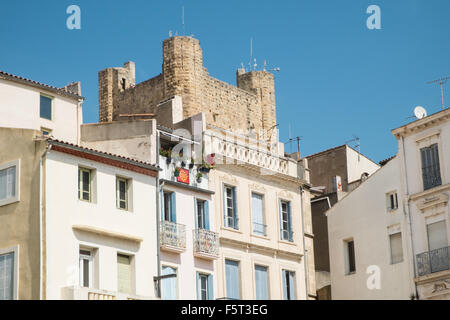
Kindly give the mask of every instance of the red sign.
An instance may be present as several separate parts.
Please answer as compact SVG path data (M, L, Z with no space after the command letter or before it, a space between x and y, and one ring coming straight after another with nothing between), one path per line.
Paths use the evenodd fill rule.
M189 170L181 168L179 170L179 176L177 177L177 181L180 182L187 184L189 184L190 183L189 178Z

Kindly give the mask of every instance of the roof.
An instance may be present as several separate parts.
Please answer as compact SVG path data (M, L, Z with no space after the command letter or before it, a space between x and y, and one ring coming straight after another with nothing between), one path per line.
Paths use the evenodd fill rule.
M28 85L41 89L42 89L56 93L73 99L80 100L84 100L85 98L68 90L67 88L59 88L41 83L36 81L15 75L5 72L0 70L0 79L2 79L9 80Z
M333 151L344 148L348 147L350 149L354 151L368 160L372 162L377 165L378 165L376 162L371 159L360 152L354 148L348 145L349 144L346 144L342 145L325 150L319 152L305 157L306 158L310 158L320 156L331 151Z
M105 152L89 148L52 138L48 138L47 140L49 144L63 147L77 151L95 155L104 157L113 160L118 161L132 165L151 170L156 171L162 170L156 165L146 162L131 158L115 154Z
M436 125L440 122L444 121L448 121L450 118L450 107L445 109L437 112L427 116L421 119L418 119L402 126L392 130L392 134L397 138L401 135L418 130L422 130L428 126L432 125Z
M380 166L384 166L385 165L391 160L397 156L394 156L396 155L392 156L386 159L380 161L379 164Z

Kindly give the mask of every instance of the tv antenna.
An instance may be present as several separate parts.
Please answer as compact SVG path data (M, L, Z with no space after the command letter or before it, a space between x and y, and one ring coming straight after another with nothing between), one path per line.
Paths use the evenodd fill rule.
M270 69L267 69L267 62L268 61L264 60L264 64L263 71L274 72L279 72L281 69L278 67Z
M303 138L302 136L298 136L294 138L290 138L288 142L284 143L287 145L292 143L296 141L297 143L297 151L299 155L300 153L300 142Z
M184 4L182 7L182 27L183 37L185 34L185 17L184 8Z
M356 148L358 152L358 161L360 161L360 138L358 136L354 135L352 136L355 137L351 140L345 142L345 144L348 144L352 142L356 142L356 145L354 145L354 148Z
M248 66L249 66L249 70L250 72L252 68L253 54L253 38L250 38L250 58Z
M447 81L450 77L445 77L443 78L427 82L427 84L430 84L439 83L441 91L441 102L442 110L446 109L445 108L444 102L443 87L443 86Z

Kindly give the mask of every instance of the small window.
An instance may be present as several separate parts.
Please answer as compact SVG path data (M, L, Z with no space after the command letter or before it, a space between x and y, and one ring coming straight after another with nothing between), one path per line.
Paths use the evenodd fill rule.
M92 202L92 174L92 170L83 168L79 168L79 182L78 187L79 199L84 201L91 202Z
M0 254L0 300L15 300L15 280L14 282L15 276L15 252L9 252L7 253Z
M346 272L344 272L348 275L356 272L355 253L355 249L354 242L353 240L349 240L344 242L345 246L345 262Z
M197 199L195 199L196 219L196 229L201 229L208 230L210 229L209 222L209 205L208 201Z
M52 134L52 130L50 129L45 128L41 127L41 131L42 135L46 136L50 136Z
M40 98L40 117L45 119L52 120L52 98L45 96L41 95Z
M286 300L295 300L295 272L290 271L286 270L282 270L283 291L283 299Z
M162 266L162 276L169 276L167 277L162 279L161 282L161 299L164 300L175 300L178 298L177 277L177 269L167 266Z
M213 300L213 286L212 275L197 273L197 284L198 296L198 300Z
M389 235L391 254L391 264L401 263L403 260L402 237L400 232L393 234Z
M131 294L132 292L132 276L131 261L131 257L127 255L119 254L117 254L118 277L118 292Z
M267 227L265 224L263 205L263 196L255 193L252 193L252 210L253 230L253 234L262 236L266 236L267 235L266 231Z
M438 145L436 144L431 145L431 146L421 149L422 175L424 191L433 188L442 184L440 168Z
M128 187L129 183L127 179L117 177L116 180L116 204L118 209L124 210L128 210Z
M393 211L398 209L398 197L396 192L392 192L388 194L387 195L387 207L388 211Z
M283 240L293 242L292 222L291 211L291 206L290 202L284 201L280 201L280 213L281 235L281 240Z
M0 206L9 204L14 202L19 201L19 190L18 186L19 182L19 160L14 162L10 163L0 166Z
M237 230L239 229L238 222L237 210L236 197L236 188L234 187L228 186L224 186L224 223L225 227L232 228Z
M163 221L171 222L176 223L176 193L174 192L163 192Z
M79 259L80 281L80 286L83 287L92 288L93 284L93 256L92 251L88 250L80 250L79 255Z

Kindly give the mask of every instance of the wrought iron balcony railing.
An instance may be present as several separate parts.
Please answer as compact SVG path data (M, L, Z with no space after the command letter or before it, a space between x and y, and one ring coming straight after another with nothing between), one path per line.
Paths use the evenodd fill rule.
M219 254L219 238L218 233L203 229L197 229L193 230L194 252L196 254L208 256L213 258L217 258Z
M421 276L429 274L446 270L450 270L450 246L426 252L416 255L417 266L418 270L418 275Z
M186 237L185 226L177 223L166 221L161 221L160 243L161 247L166 246L172 247L176 249L186 249Z

